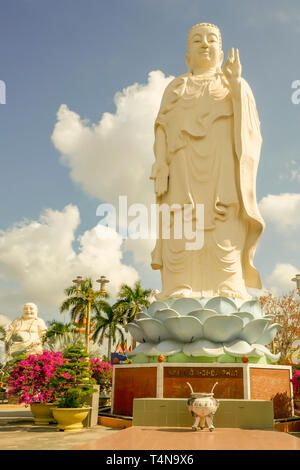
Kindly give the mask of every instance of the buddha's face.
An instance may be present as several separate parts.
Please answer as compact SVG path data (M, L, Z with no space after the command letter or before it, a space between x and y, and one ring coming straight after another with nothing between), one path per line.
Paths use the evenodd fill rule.
M26 319L30 319L37 318L38 309L36 305L33 303L26 303L23 308L23 318Z
M200 26L196 28L190 33L188 41L188 51L186 59L189 70L193 73L198 69L215 69L220 68L223 60L223 52L220 50L219 33L216 28L209 26Z

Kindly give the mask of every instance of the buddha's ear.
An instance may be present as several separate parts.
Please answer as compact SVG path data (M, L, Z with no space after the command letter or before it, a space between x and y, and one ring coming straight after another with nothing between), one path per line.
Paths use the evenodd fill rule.
M224 58L224 54L223 50L221 50L219 56L219 62L220 68L221 68Z
M190 57L188 52L185 57L186 63L188 70L189 73L193 72L191 70Z

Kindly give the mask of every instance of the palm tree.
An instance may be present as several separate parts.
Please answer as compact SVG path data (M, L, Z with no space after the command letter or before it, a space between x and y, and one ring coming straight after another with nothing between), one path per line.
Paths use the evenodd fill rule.
M43 347L44 350L59 352L58 351L64 352L65 349L71 346L83 346L83 338L81 333L74 331L70 331L63 334L56 334L50 337L44 342Z
M88 301L81 296L77 297L77 289L76 285L73 285L64 290L67 297L63 302L60 307L60 312L63 313L66 311L70 311L71 319L72 323L78 322L78 326L81 327L83 326L84 322L87 317ZM94 287L91 278L86 278L84 282L81 286L81 291L85 294L87 294L89 289ZM91 310L96 312L97 299L91 303ZM108 297L107 292L104 297Z
M95 314L93 318L94 324L94 331L92 337L93 341L97 342L101 345L104 341L104 337L108 339L108 362L111 362L111 356L112 342L116 342L116 336L117 332L121 337L121 341L124 342L124 335L115 314L115 304L112 306L107 302L103 300L98 300L95 310Z
M118 295L118 299L115 305L115 316L121 324L121 321L125 327L127 323L134 321L138 313L142 311L143 307L149 307L150 303L149 297L153 293L153 289L143 289L141 286L141 282L140 280L135 283L133 288L125 284L122 285ZM133 350L137 344L133 339Z
M73 332L74 327L72 323L64 323L54 320L50 321L52 322L48 322L49 327L44 337L44 341L46 341L54 336L58 335L63 335L69 332Z
M68 348L72 346L84 346L83 338L82 334L76 330L72 329L71 331L67 331L63 334L56 334L47 339L43 344L43 349L45 350L58 352L59 351L64 352ZM94 358L102 358L103 354L101 349L98 344L96 344L91 340L89 351L89 357Z

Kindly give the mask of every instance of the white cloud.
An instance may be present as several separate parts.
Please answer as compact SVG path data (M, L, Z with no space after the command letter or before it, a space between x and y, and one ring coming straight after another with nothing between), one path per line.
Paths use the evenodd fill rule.
M57 121L52 136L52 140L56 148L62 155L61 161L71 169L71 178L92 196L117 205L119 195L127 195L129 204L136 202L149 203L154 200L153 183L149 178L152 164L154 160L153 150L154 134L154 121L157 114L164 89L173 77L165 77L161 71L152 71L149 75L147 84L134 84L117 93L114 98L116 109L115 114L105 112L98 124L89 125L88 121L82 120L78 114L72 111L65 105L61 105L57 114Z
M132 285L139 277L135 269L122 263L122 238L117 234L108 240L100 240L97 234L99 228L94 227L76 238L75 233L80 223L80 217L78 207L69 204L62 211L47 209L41 216L39 221L24 221L15 225L7 230L0 232L0 279L5 280L0 291L1 302L8 302L5 282L10 281L20 283L17 292L19 301L32 301L43 307L58 307L64 296L63 290L71 284L76 275L89 276L95 281L101 275L106 275L110 280L108 290L112 295L116 294L121 284L126 283ZM73 249L73 241L78 241L79 246L78 253ZM99 230L106 231L110 229L103 227ZM11 292L9 298L17 293Z
M259 208L264 219L274 224L277 229L282 232L287 232L291 230L294 230L300 226L300 194L296 193L284 193L277 195L270 194L263 198L259 203Z
M295 181L299 181L300 183L300 167L299 163L295 160L291 160L290 162L286 162L285 165L286 169L285 172L284 172L279 175L279 179L282 180L288 180L292 182Z
M104 113L99 123L90 125L88 121L82 120L78 114L72 111L65 105L61 105L57 114L57 121L52 136L52 140L56 148L61 154L61 161L71 169L71 179L90 195L108 203L114 204L118 213L118 195L127 195L129 205L138 202L148 206L155 201L153 183L150 179L151 167L154 161L153 147L154 139L154 123L160 104L164 89L173 77L167 77L160 71L153 71L149 74L147 84L136 83L115 94L114 100L116 107L115 113ZM136 261L150 262L150 255L149 250L154 243L150 240L133 242L129 239L126 245L127 249L133 250Z
M296 274L300 272L300 270L296 267L291 264L277 263L273 271L267 278L266 282L268 287L272 290L275 295L280 295L290 291L296 287L295 283L291 280Z

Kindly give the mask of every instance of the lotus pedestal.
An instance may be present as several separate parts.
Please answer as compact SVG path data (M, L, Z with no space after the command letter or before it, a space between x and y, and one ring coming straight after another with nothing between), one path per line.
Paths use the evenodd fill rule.
M292 398L292 387L290 381L292 374L291 366L245 363L171 363L166 362L162 363L132 364L115 365L113 376L112 405L112 413L120 415L133 416L133 399L138 398L189 398L190 390L186 382L190 383L196 392L205 392L210 391L214 383L218 380L218 384L214 390L214 398L229 399L262 400L271 400L275 394L287 392L288 396Z

